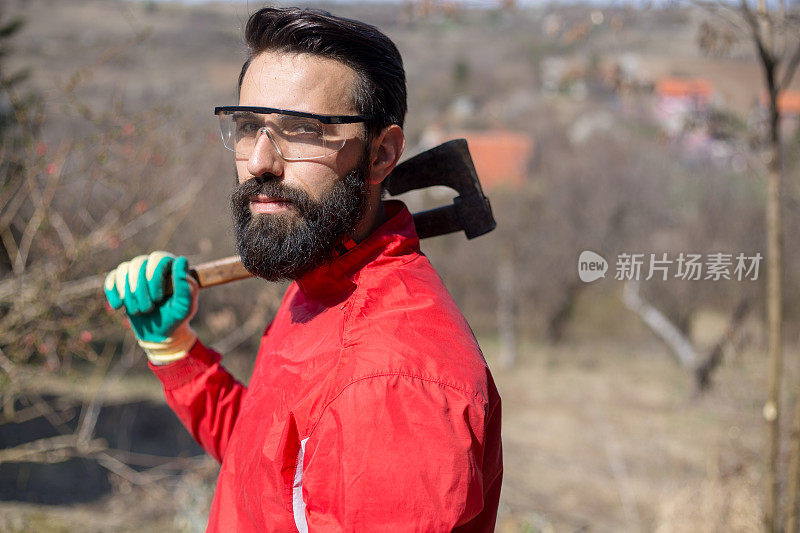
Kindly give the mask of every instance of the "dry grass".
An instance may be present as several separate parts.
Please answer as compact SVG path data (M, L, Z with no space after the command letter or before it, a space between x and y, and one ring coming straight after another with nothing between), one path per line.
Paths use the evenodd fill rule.
M690 381L660 346L646 344L626 346L620 343L583 342L556 348L540 345L523 346L525 362L515 371L494 373L503 399L505 471L500 523L502 531L756 531L760 524L759 452L763 426L760 416L762 377L757 351L747 352L729 362L720 372L716 388L704 398L689 400ZM484 343L490 362L494 351L490 343Z

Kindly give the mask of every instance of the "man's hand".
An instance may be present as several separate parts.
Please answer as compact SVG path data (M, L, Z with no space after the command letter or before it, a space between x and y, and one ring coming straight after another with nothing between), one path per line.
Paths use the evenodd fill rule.
M197 310L198 285L188 272L188 260L182 256L177 258L170 254L158 251L146 256L140 256L121 264L107 275L104 286L106 297L114 310L124 306L137 340L154 364L166 364L184 357L197 339L197 335L188 325ZM171 269L173 292L170 296L165 295L163 280L165 273Z

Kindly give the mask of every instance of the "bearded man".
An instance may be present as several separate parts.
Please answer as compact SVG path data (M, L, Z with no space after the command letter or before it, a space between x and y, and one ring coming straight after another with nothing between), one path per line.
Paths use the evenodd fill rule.
M208 523L208 531L493 531L501 487L500 399L473 333L426 257L421 253L411 214L399 200L382 200L382 183L401 157L405 142L402 129L406 108L405 74L397 47L375 27L318 11L293 8L263 8L250 17L244 34L250 51L239 78L239 106L217 107L223 142L235 155L238 183L231 197L238 251L247 270L269 281L292 280L273 321L265 329L249 386L244 386L222 367L220 355L200 342L188 324L197 307L197 285L188 273L187 260L158 251L122 264L106 277L106 294L113 308L124 307L134 331L164 389L168 404L203 448L222 463ZM164 295L162 276L172 275L173 294Z

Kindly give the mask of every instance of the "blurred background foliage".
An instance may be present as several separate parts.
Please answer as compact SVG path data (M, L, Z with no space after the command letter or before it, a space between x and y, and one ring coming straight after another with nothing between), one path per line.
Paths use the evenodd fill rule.
M469 8L455 3L419 2L394 5L327 5L335 13L375 23L399 44L408 74L409 110L406 131L409 155L453 136L514 133L529 146L518 171L484 183L498 222L497 231L471 242L456 234L421 244L477 334L504 397L504 439L507 469L499 525L505 531L580 529L673 531L757 528L760 514L758 448L764 369L763 272L756 281L646 280L638 291L691 344L700 365L715 355L713 388L702 396L698 378L625 302L614 264L619 253L763 253L764 245L763 111L751 48L712 26L704 12L693 7L565 6ZM109 312L98 285L120 261L163 248L198 262L233 254L227 199L235 175L232 162L218 140L213 106L234 103L236 78L244 53L240 29L256 5L33 0L0 5L0 259L0 530L202 530L217 467L196 448L168 410L120 313ZM194 326L240 379L248 378L261 332L278 305L285 286L250 280L204 292ZM795 352L800 301L800 251L792 242L799 215L797 128L787 136L785 289L786 343ZM677 130L662 114L664 79L711 79L719 93L681 116ZM586 249L610 261L605 279L588 285L577 278L578 255ZM448 201L453 195L434 190L405 197L413 211ZM498 143L472 147L476 158L503 158ZM57 480L77 479L77 488L64 490ZM797 369L789 368L784 379L798 380Z

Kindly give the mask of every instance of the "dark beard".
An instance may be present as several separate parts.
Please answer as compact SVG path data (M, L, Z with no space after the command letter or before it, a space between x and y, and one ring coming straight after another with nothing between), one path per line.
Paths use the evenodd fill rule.
M270 176L252 178L238 185L231 194L231 206L238 252L246 269L253 274L269 281L294 280L335 257L334 246L343 235L352 233L366 211L369 194L367 179L367 165L363 161L341 179L336 181L319 201L312 200L305 191L288 187L278 178ZM248 199L259 194L291 201L288 213L268 214L252 214Z

